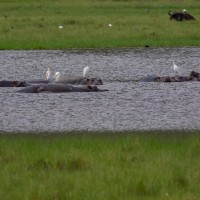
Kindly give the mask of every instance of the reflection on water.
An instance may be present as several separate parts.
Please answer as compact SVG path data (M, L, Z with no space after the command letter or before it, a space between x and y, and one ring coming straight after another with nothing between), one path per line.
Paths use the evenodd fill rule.
M80 50L58 51L0 51L0 79L15 80L25 80L39 78L44 78L45 74L46 68L50 67L53 73L58 71L62 74L82 75L83 68L87 65L90 66L89 76L102 78L105 84L99 88L106 88L110 91L99 93L69 93L55 94L49 93L33 94L15 93L20 88L0 88L0 99L1 103L0 122L0 130L9 131L58 131L81 130L124 130L175 129L200 129L199 119L200 115L199 97L200 93L200 83L196 82L168 83L145 83L136 81L149 74L166 75L173 75L172 63L173 59L179 67L181 75L187 75L193 70L200 72L199 65L199 48L162 48L156 49L146 48L137 48L135 49L107 50Z

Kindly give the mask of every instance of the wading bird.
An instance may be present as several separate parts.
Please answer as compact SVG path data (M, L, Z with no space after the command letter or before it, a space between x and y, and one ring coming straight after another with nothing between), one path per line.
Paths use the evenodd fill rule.
M174 63L174 60L173 63L173 69L176 74L178 74L179 67Z
M46 73L46 79L49 80L50 76L51 72L50 74L50 68L48 66Z
M87 76L85 75L89 72L89 68L90 67L86 66L83 71L83 77Z
M60 76L60 72L56 72L54 76L56 82L59 80Z

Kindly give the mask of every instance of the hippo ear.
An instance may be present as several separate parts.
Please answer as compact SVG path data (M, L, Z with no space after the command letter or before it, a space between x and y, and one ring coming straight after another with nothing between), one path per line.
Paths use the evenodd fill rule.
M12 83L14 88L15 87L17 86L17 81L13 81Z
M88 85L88 89L92 90L93 89L91 85Z
M89 87L90 86L92 82L91 83L91 79L87 78L86 83Z

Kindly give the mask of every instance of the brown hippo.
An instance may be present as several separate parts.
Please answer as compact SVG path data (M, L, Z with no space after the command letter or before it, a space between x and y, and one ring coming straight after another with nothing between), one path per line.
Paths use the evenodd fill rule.
M13 81L4 80L0 81L0 87L26 87L27 85L28 84L24 81Z
M200 73L193 71L188 75L190 76L178 76L180 75L174 76L159 76L153 75L145 77L140 80L140 82L178 82L195 81L200 81Z
M62 76L64 77L59 77L59 79L55 80L45 80L41 79L31 80L27 80L26 83L28 84L32 84L49 83L61 83L75 85L91 85L89 84L96 85L103 85L103 81L101 79L97 78L91 78L75 76Z
M90 92L105 91L109 91L107 90L101 90L96 87L98 86L93 86L89 85L85 86L75 86L59 83L49 83L47 84L39 84L33 85L26 87L19 91L17 92L26 93L36 93L49 92L56 93L73 92Z

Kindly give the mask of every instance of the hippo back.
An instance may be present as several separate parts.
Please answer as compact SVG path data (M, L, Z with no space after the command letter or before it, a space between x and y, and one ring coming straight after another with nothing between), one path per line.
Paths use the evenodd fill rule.
M150 75L146 77L145 77L140 80L140 82L152 82L156 80L157 76L155 75Z
M48 84L42 84L32 85L25 88L19 91L19 92L24 93L35 93L50 92L54 93L71 92L92 92L101 91L96 87L98 86L85 85L87 86L75 86L59 83L50 83ZM106 91L108 90L104 90L102 91Z
M101 79L97 78L82 77L76 76L67 76L63 77L60 77L58 81L55 82L60 83L68 84L77 85L91 85L89 84L96 85L103 85L103 83Z
M42 84L42 83L46 84L52 82L50 80L38 79L32 79L34 80L29 80L25 81L28 85L37 84Z
M72 86L65 84L54 83L50 83L48 84L44 84L39 87L38 90L39 94L41 92L50 92L57 93L68 92L72 92L73 90Z
M18 91L18 92L23 93L38 93L38 87L39 89L40 85L30 85L32 86L28 86Z
M0 81L0 87L26 87L27 86L26 82L22 81L13 81L4 80Z

